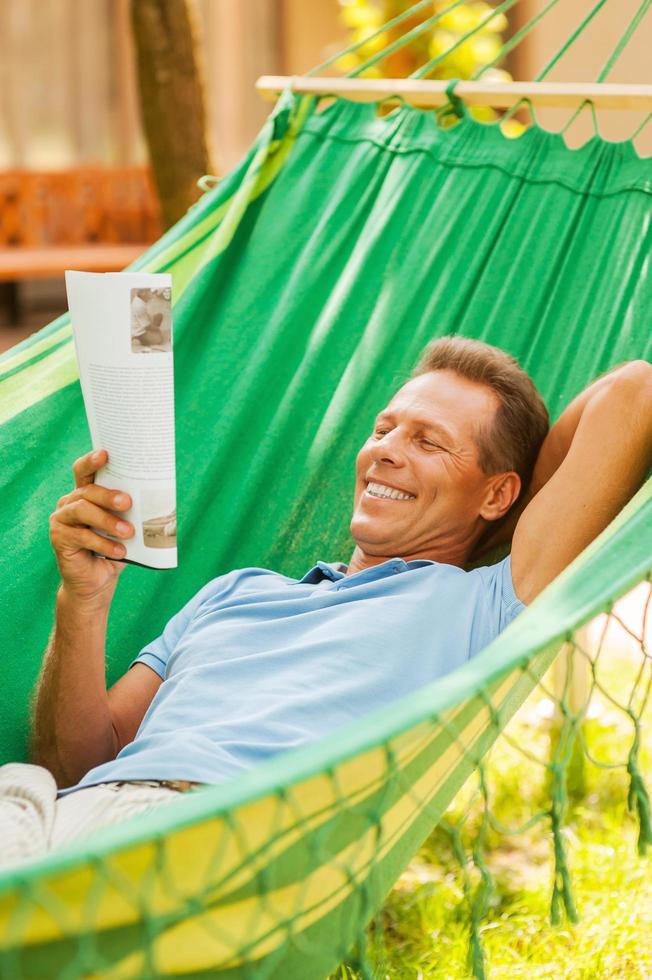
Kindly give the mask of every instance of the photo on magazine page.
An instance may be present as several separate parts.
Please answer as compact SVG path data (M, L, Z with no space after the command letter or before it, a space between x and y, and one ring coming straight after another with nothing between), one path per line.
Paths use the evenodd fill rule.
M172 348L172 327L171 290L167 288L133 288L131 292L130 302L131 320L131 348L133 353L144 353L169 352Z

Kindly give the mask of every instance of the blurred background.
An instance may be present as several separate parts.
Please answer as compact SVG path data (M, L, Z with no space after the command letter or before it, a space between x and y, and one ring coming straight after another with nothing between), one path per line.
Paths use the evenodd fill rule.
M411 0L102 0L2 0L0 12L0 350L7 349L66 309L63 268L122 269L151 243L200 195L195 182L204 172L224 176L245 153L272 107L253 88L260 74L301 74L354 42L364 40L390 18L410 6ZM592 8L593 0L562 0L488 77L531 80ZM637 0L609 2L549 76L550 80L593 81L637 8ZM468 77L493 58L503 42L549 4L542 0L520 0L438 66L434 77ZM441 51L493 9L491 4L476 1L462 4L415 44L363 74L401 78ZM638 30L608 80L640 83L649 79L649 48L645 30ZM604 138L626 140L638 125L633 113L608 112L599 120ZM325 74L346 74L389 42L387 34L334 64ZM593 132L585 111L567 134L570 145L580 145ZM568 119L569 112L541 112L539 122L558 131ZM652 155L652 126L635 143L640 155ZM420 17L401 26L401 34L433 12L427 7ZM432 7L439 11L448 5L434 0Z

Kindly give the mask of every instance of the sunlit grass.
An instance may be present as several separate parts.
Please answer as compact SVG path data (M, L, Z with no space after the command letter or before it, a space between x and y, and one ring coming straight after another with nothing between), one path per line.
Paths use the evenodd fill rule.
M652 853L642 858L637 853L638 826L626 804L629 781L625 766L634 731L632 720L620 707L596 691L582 732L592 757L614 768L599 768L576 754L570 780L570 799L563 832L580 923L551 926L549 914L553 871L552 840L548 816L550 779L546 767L524 757L521 748L544 761L549 761L558 729L549 717L551 704L538 689L506 729L507 739L499 739L486 764L492 815L513 831L539 811L545 815L522 834L488 831L485 852L496 888L481 932L489 980L550 978L572 980L652 979ZM370 933L368 955L377 980L454 980L467 978L468 920L459 870L447 831L441 826L434 831L389 896ZM599 657L597 676L609 695L624 706L643 660L639 644L610 636ZM464 788L446 815L452 825L466 814L463 836L467 848L479 823L477 782ZM652 773L652 713L649 703L643 716L640 766L649 786ZM358 978L356 971L342 966L336 976L342 980ZM590 642L596 646L604 620L593 627ZM643 691L652 667L648 658L640 687Z

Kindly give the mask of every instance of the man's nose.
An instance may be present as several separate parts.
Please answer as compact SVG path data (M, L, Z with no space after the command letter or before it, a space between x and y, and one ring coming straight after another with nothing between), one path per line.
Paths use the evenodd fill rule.
M372 444L372 457L375 462L389 463L393 465L399 465L403 462L404 450L401 437L394 430L386 434L379 440Z

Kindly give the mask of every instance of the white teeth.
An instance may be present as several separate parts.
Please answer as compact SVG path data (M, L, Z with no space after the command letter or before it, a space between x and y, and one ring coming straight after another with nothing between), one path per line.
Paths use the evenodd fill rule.
M397 490L381 484L370 482L366 489L369 494L376 497L403 500L415 499L413 495Z

